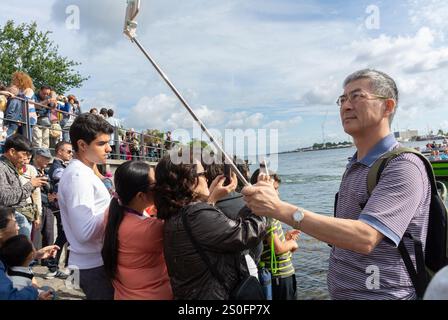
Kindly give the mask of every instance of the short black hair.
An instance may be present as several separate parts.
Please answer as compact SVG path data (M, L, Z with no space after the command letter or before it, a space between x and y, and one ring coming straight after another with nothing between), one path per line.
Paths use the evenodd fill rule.
M99 113L106 116L108 115L108 111L107 108L101 108Z
M256 184L258 181L258 177L260 174L260 169L256 169L252 175L250 179L250 183L252 184ZM277 173L276 173L273 171L269 170L269 174L272 179L280 184L281 182L281 180Z
M111 109L108 109L107 112L108 117L113 117L114 113L115 112Z
M14 148L17 151L21 151L32 152L32 143L25 136L16 133L7 138L4 145L4 152L6 152L10 149Z
M22 266L25 261L29 255L34 250L33 245L26 235L17 235L12 237L5 241L0 249L0 258L7 266L12 267Z
M56 144L55 149L55 153L56 153L66 145L71 145L71 143L63 140L61 141L60 141Z
M13 219L15 215L15 209L11 208L13 207L0 206L0 230L6 228L9 222L9 221Z
M48 85L42 85L40 89L40 90L44 90L46 89L53 90L51 89L53 88Z
M113 127L101 116L89 113L83 113L76 118L70 128L69 134L70 138L73 148L77 153L78 149L78 145L77 142L80 140L84 140L88 144L95 140L99 134L107 134L111 135L113 132Z

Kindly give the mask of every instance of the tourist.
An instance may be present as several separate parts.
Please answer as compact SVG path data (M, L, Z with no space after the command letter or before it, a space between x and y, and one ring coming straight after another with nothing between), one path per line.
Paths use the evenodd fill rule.
M113 300L113 287L104 270L101 252L104 230L103 226L104 214L109 204L110 194L100 179L95 175L93 168L95 164L104 164L111 149L108 143L113 129L108 122L98 115L86 113L77 117L70 128L70 139L76 155L64 171L60 180L58 188L58 202L63 226L70 248L69 265L79 269L80 275L80 286L88 300Z
M292 255L298 248L297 242L300 231L296 230L290 230L284 233L283 228L279 220L268 217L267 224L267 235L263 242L263 253L260 259L272 276L272 300L296 300L297 286L294 267L292 261ZM281 181L278 175L274 172L270 171L269 176L273 184L275 190L278 191ZM250 181L252 185L257 183L260 175L260 171L258 168L253 174Z
M181 163L177 164L172 162L169 155L161 159L156 168L156 177L155 202L157 209L157 216L165 221L164 232L164 251L172 288L175 299L188 300L206 299L211 300L226 300L230 298L230 293L239 283L244 272L240 267L242 255L241 251L254 247L265 234L265 219L251 214L246 217L235 220L230 219L213 205L219 200L234 190L238 182L234 173L229 186L223 186L224 176L218 176L214 181L209 190L204 169L199 160L190 159L192 164ZM216 268L213 273L208 264L203 259L198 250L202 251ZM190 237L187 229L192 233ZM197 246L193 245L194 240Z
M328 288L332 299L415 299L417 295L406 267L397 248L402 240L408 248L414 248L414 242L404 234L408 233L425 244L431 197L431 189L425 165L418 156L410 153L401 154L391 161L384 170L378 183L370 196L367 193L367 175L372 164L383 154L399 146L390 130L391 124L398 104L398 90L393 79L379 71L369 69L356 72L344 80L344 93L338 100L342 124L345 132L353 137L357 150L349 162L341 183L337 200L335 217L330 217L312 212L301 207L281 201L272 183L265 179L254 186L245 187L242 192L248 205L254 213L275 218L322 241L332 245L328 275ZM414 253L411 249L410 256L414 258Z
M131 161L124 163L117 168L114 179L116 188L116 193L110 204L109 210L106 216L106 226L102 254L106 272L112 280L115 291L115 300L169 300L173 298L170 282L163 253L163 221L147 215L145 209L153 205L153 189L155 184L154 171L147 163L140 161Z

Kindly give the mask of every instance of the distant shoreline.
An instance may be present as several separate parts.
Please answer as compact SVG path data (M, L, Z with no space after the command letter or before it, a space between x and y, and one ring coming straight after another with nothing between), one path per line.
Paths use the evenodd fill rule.
M279 152L276 154L286 154L293 153L308 152L321 151L339 149L343 149L350 148L354 147L354 144L350 145L342 145L330 147L320 148L315 148L311 147L307 148L303 148L295 150Z

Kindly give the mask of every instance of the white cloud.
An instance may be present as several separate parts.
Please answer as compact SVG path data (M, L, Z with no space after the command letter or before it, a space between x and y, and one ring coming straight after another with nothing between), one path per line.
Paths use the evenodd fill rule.
M414 37L410 36L403 37L403 36L394 37L383 35L377 38L352 42L352 48L356 54L355 62L366 62L370 65L377 65L386 68L392 68L406 72L411 74L430 71L448 66L448 47L436 48L434 45L434 38L433 31L427 27L423 27L418 31Z
M286 130L297 125L303 121L302 117L300 116L296 116L296 117L286 120L280 121L282 120L277 120L270 122L266 125L266 128L271 129Z
M254 128L254 129L262 127L262 122L264 118L263 114L260 113L250 114L247 112L238 112L231 114L226 114L226 116L231 119L225 124L225 128L230 129L241 129Z
M441 41L445 40L445 35L448 30L448 3L443 0L409 0L409 14L411 22L415 25L420 26L422 25L430 27L436 31L437 36Z
M371 67L384 71L397 80L401 93L397 122L404 125L432 121L442 114L447 103L448 81L448 45L443 36L448 30L448 2L440 0L409 0L394 7L410 11L408 24L397 24L395 20L386 21L390 33L381 35L358 27L361 20L341 5L336 11L328 10L327 20L318 18L329 6L328 2L314 0L305 2L291 1L177 0L142 1L138 33L141 42L153 56L208 127L261 128L280 128L287 135L298 136L298 124L308 126L304 143L320 139L322 118L327 115L334 117L338 111L334 103L341 90L342 80L350 73L360 68ZM81 89L72 90L79 98L84 99L83 110L100 105L115 106L119 116L125 118L128 125L132 127L170 129L179 127L191 128L192 118L173 95L138 49L122 36L125 1L95 0L64 0L39 2L25 0L17 4L4 3L0 15L1 21L16 16L18 22L36 20L41 30L53 30L52 38L59 45L62 53L71 59L82 62L81 73L93 76ZM81 9L81 29L75 33L64 28L66 16L65 7L75 4ZM338 127L343 137L341 126L334 124L327 130L337 135ZM292 139L290 144L296 146L297 140Z
M192 117L177 98L162 94L151 97L144 97L140 99L136 105L132 107L126 118L126 122L129 126L133 126L141 129L148 128L160 128L166 130L181 129L179 128L191 129L194 121ZM223 113L218 110L212 110L205 106L201 106L192 109L198 118L209 128L221 124L224 118Z

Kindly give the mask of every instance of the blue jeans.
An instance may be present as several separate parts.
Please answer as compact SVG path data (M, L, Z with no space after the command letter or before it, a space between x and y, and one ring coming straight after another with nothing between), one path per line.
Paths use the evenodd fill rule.
M17 131L19 127L17 123L13 123L13 122L8 125L7 133L7 137L8 137L12 135Z
M68 142L70 142L70 138L69 133L70 126L66 126L66 123L67 125L69 119L62 119L60 122L61 129L63 130L62 133L62 140Z
M19 228L19 234L21 234L26 235L30 240L31 238L32 225L31 224L24 215L16 211L15 213L15 217Z

